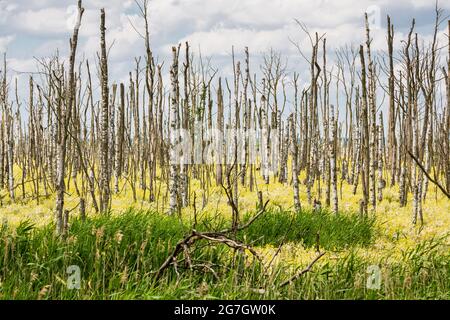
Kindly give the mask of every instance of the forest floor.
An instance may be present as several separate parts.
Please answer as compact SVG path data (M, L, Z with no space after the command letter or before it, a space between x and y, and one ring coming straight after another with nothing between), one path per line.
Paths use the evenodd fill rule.
M198 262L194 268L188 268L186 256L180 255L177 266L166 269L161 278L156 281L155 273L172 251L177 243L194 228L194 206L182 210L181 216L168 216L163 206L165 190L161 187L161 202L151 204L143 199L143 191L137 191L135 202L130 187L125 185L120 194L113 197L111 215L102 216L90 213L84 222L77 217L78 196L70 190L66 199L66 208L71 209L70 233L67 239L61 240L53 236L53 217L54 197L13 204L4 197L0 215L3 227L0 232L0 299L14 298L19 299L164 299L168 298L207 299L440 299L450 299L450 202L430 184L423 208L424 226L412 226L412 201L410 196L406 207L399 207L397 188L386 188L374 214L369 219L357 216L360 190L353 196L352 187L343 181L339 194L339 214L312 211L307 201L304 186L300 190L303 211L294 213L292 187L275 182L267 185L258 180L257 188L263 193L263 200L270 200L267 211L248 228L239 232L235 238L251 245L263 260L259 261L247 250L241 253L222 245L207 245L206 240L190 247L191 259ZM210 186L205 193L196 180L191 187L191 197L195 190L197 230L206 231L220 230L230 225L231 210L220 187ZM241 187L239 197L239 206L242 220L246 220L256 212L257 194ZM74 265L81 269L80 289L73 290L67 287L68 279L67 268ZM310 263L317 255L318 249L326 254L303 276L287 285L280 285ZM317 185L313 190L313 200L317 195Z

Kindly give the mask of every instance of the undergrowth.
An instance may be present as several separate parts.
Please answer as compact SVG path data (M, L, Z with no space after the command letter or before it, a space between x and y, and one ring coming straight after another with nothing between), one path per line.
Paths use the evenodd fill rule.
M415 248L405 251L399 261L389 262L380 255L378 263L382 277L381 286L377 291L366 287L367 267L374 263L365 260L356 252L370 246L377 234L373 219L362 219L356 216L308 212L295 213L272 209L236 236L253 245L256 249L263 249L267 246L277 247L287 243L313 250L318 240L321 250L345 252L339 259L324 258L315 265L312 270L291 284L284 287L279 286L297 270L311 262L301 258L296 264L281 260L268 267L267 261L262 264L244 253L238 253L223 245L208 246L204 240L192 249L192 258L205 267L190 270L181 259L175 268L169 268L159 280L155 281L155 273L179 240L192 230L191 221L152 212L129 210L120 215L91 217L84 221L73 219L70 228L70 234L65 240L55 237L53 224L37 228L29 222L23 222L14 230L4 224L0 231L0 299L245 299L450 299L450 252L442 250L443 242L438 239L421 242ZM196 226L197 230L218 230L229 225L228 221L203 217ZM81 289L68 289L67 284L67 267L77 265L81 272Z

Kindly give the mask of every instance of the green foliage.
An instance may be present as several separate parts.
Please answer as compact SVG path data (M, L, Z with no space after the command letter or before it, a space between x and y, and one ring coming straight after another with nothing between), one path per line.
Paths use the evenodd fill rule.
M325 259L318 262L311 271L290 285L282 288L278 285L295 272L289 264L282 262L274 264L271 271L250 257L235 252L223 245L208 247L203 240L191 249L191 258L209 265L214 272L205 267L191 270L186 266L183 255L179 257L177 270L169 268L159 281L155 281L155 273L180 239L190 232L190 222L182 221L178 218L155 213L130 210L119 216L99 216L86 221L74 220L70 227L70 236L66 239L57 238L53 232L54 226L50 225L43 228L36 228L27 221L14 230L4 227L0 228L0 299L221 299L418 299L423 298L450 299L450 253L441 254L442 238L418 245L414 250L405 252L402 259L393 263L379 261L383 276L382 287L378 290L370 290L365 287L366 271L369 263L354 253L354 248L362 248L370 244L374 235L373 221L359 220L355 217L306 212L293 215L287 212L273 211L269 212L248 229L237 235L257 245L279 244L284 238L288 241L312 247L315 243L316 232L320 232L321 248L348 248L348 253L339 259ZM71 291L67 286L67 267L75 264L81 268L81 289ZM197 226L198 230L223 229L230 222L205 218ZM301 261L305 265L310 261Z
M353 246L367 246L371 244L374 236L374 218L361 218L357 215L337 215L329 213L325 211L317 212L305 211L294 213L279 210L269 212L262 218L253 223L246 232L248 239L255 240L255 245L263 245L267 244L278 245L282 242L287 242L302 243L306 247L311 247L316 245L318 233L320 247L329 250L341 249Z

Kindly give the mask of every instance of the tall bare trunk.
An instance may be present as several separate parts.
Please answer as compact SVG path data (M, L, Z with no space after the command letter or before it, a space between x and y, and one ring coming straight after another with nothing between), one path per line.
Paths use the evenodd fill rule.
M103 214L109 210L109 201L110 201L108 165L109 146L109 122L108 118L109 104L108 67L106 47L106 38L105 34L106 30L105 23L105 10L101 8L100 40L101 54L100 61L102 98L101 102L100 141L101 145L100 150L100 189L101 194L100 203L100 210Z
M63 104L63 97L61 97L61 92L63 84L60 80L59 85L59 90L60 94L59 99L59 103L57 116L58 126L58 135L56 160L57 164L56 185L57 192L56 201L56 230L57 234L63 234L64 230L63 216L65 188L65 173L66 169L65 165L66 155L66 144L68 136L69 125L71 117L76 90L75 88L76 84L74 71L75 65L76 52L78 41L78 35L84 10L81 0L78 0L78 17L74 28L73 35L70 41L70 57L69 72L68 95L67 103L64 109Z
M179 90L178 73L178 51L176 47L172 47L173 61L170 72L171 80L171 90L170 121L170 176L169 181L170 203L169 202L170 210L170 214L175 213L179 208L178 204L179 186L179 162L177 150L178 145L179 134L178 130L179 126L178 120L179 116L179 107L178 94Z

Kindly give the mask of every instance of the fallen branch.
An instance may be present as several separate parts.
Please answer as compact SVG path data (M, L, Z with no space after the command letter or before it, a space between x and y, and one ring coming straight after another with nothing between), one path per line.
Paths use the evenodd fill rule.
M325 252L324 252L322 253L321 253L304 269L290 278L290 279L284 282L279 286L282 287L283 287L289 284L290 284L306 273L310 271L313 266L319 259L325 255Z
M246 223L236 228L232 226L230 229L226 229L218 232L200 232L193 230L190 234L180 241L178 242L173 251L167 258L157 271L155 276L156 280L159 280L165 270L171 266L176 261L179 254L183 252L185 257L186 262L191 269L193 268L192 260L190 256L189 249L193 244L200 240L206 240L213 243L218 243L226 245L231 248L241 251L248 250L260 263L262 261L255 249L250 246L230 237L229 234L233 234L237 231L243 230L247 228L259 218L265 211L269 201L267 201L263 207Z

